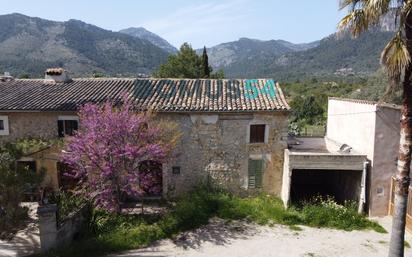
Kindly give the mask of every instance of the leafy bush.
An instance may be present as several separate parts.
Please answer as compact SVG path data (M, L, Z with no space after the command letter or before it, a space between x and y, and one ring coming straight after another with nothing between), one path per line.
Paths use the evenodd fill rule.
M218 213L218 217L226 219L245 219L261 224L267 224L271 222L281 224L290 225L302 223L302 220L298 212L291 210L285 210L280 199L273 197L261 195L262 196L247 198L241 198L227 195L219 197L221 204Z
M129 214L127 215L123 214L109 213L103 210L95 209L92 214L92 218L89 225L90 232L95 235L99 235L119 229L120 230L127 230L133 228L142 224L152 224L158 221L162 218L160 215L145 215Z
M66 218L72 213L78 210L86 204L88 204L88 201L83 197L79 195L76 195L71 192L67 192L62 190L57 192L56 192L51 195L50 203L54 203L57 204L58 208L58 213L57 218L59 222L63 221Z
M0 227L0 238L11 238L17 230L21 229L24 224L24 220L28 217L27 208L20 207L20 204L23 200L25 191L29 188L35 188L38 183L40 183L42 176L31 171L25 168L20 167L16 165L16 160L22 155L21 150L14 144L8 144L0 147Z
M382 227L375 222L369 220L365 217L357 213L357 203L351 201L347 202L343 205L340 205L335 202L333 198L329 197L325 198L317 197L309 203L303 205L301 211L303 218L303 223L306 225L316 227L327 227L350 231L355 230L368 229L372 229L378 232L383 233L387 232Z
M147 215L130 215L112 214L101 211L95 211L90 227L91 238L84 238L70 247L50 252L46 256L101 256L113 252L144 247L157 240L171 237L181 232L195 228L208 223L210 218L216 216L223 219L232 220L245 220L262 224L282 224L287 225L294 230L301 229L295 225L305 225L317 227L325 227L348 230L361 229L373 229L379 232L386 232L377 223L370 221L365 217L356 213L356 207L353 203L349 203L344 206L338 205L331 199L316 199L312 202L306 203L300 207L285 209L280 199L271 196L261 195L256 197L242 198L222 192L209 193L208 189L202 187L179 199L167 214L162 216L158 215L153 216Z
M201 226L208 223L209 218L213 216L216 212L218 208L218 203L215 198L215 195L208 193L206 188L200 188L189 196L186 196L179 199L170 213L160 222L160 226L165 230L166 234L172 234L189 229Z

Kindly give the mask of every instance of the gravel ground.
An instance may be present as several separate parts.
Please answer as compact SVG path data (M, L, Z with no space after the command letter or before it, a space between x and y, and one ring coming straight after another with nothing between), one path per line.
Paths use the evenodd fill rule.
M174 239L162 240L149 247L111 256L168 257L174 256L185 257L250 257L254 256L263 257L298 257L302 256L331 257L372 257L387 256L389 237L389 233L383 234L372 231L354 231L350 232L328 229L320 229L301 226L302 231L294 231L288 227L276 225L272 227L255 225L238 222L229 223L215 219L208 225L194 231L181 234ZM389 217L375 219L389 231L391 221ZM412 256L412 249L405 248L405 256ZM412 245L412 236L408 232L405 239Z
M0 257L26 256L35 252L39 250L40 246L40 242L38 226L37 219L38 221L37 212L38 203L22 203L23 206L29 207L29 215L30 219L26 228L18 232L11 241L6 241L0 240Z
M126 257L170 257L174 256L183 257L268 257L331 257L374 257L387 256L390 233L382 234L372 231L354 231L350 232L328 229L319 229L302 226L300 231L291 230L289 227L277 225L272 227L249 224L242 222L227 222L217 219L213 219L210 224L194 231L183 233L173 239L161 240L149 247L126 252L111 256ZM0 256L26 256L39 248L38 229L34 222L24 230L19 232L11 242L0 241ZM390 217L375 219L389 231L391 222ZM412 248L405 248L405 257L412 257ZM412 245L412 235L408 232L405 240ZM31 216L35 221L35 206L31 206Z

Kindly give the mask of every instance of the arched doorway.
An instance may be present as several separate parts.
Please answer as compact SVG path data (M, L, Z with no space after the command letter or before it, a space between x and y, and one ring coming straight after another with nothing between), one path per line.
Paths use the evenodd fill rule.
M144 192L145 196L161 196L162 194L163 183L162 182L162 164L159 162L150 160L140 162L139 169L140 186Z

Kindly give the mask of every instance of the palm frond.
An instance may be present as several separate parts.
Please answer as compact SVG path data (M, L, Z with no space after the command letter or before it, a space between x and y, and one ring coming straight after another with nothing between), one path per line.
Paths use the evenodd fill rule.
M356 6L359 5L360 5L366 1L368 0L340 0L339 5L339 10L342 10L348 7L352 8L351 9L352 12Z
M398 32L385 47L381 55L381 62L385 68L390 78L395 81L399 81L401 76L402 72L405 68L411 61L410 55L407 48L406 42L402 36L401 32Z
M368 17L368 20L372 23L376 23L379 21L381 17L387 13L388 13L391 8L391 3L393 3L393 0L369 0L364 4L364 9Z
M349 30L354 37L358 37L361 33L369 29L369 22L367 18L367 16L364 10L362 9L358 9L349 13L349 14L342 18L338 25L338 30L341 31Z

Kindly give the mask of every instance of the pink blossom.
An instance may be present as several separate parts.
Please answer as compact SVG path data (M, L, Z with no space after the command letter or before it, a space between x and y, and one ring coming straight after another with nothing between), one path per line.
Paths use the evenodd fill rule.
M122 106L115 108L112 102L107 102L102 105L86 104L79 110L80 124L80 129L68 142L61 156L62 160L70 166L71 170L67 175L79 179L79 190L91 198L98 207L111 211L120 211L121 196L141 197L145 194L156 194L161 192L161 186L156 180L155 170L148 170L142 171L138 169L144 161L164 162L168 159L172 147L161 139L162 129L155 124L151 118L143 113L135 113L129 100L125 98Z

